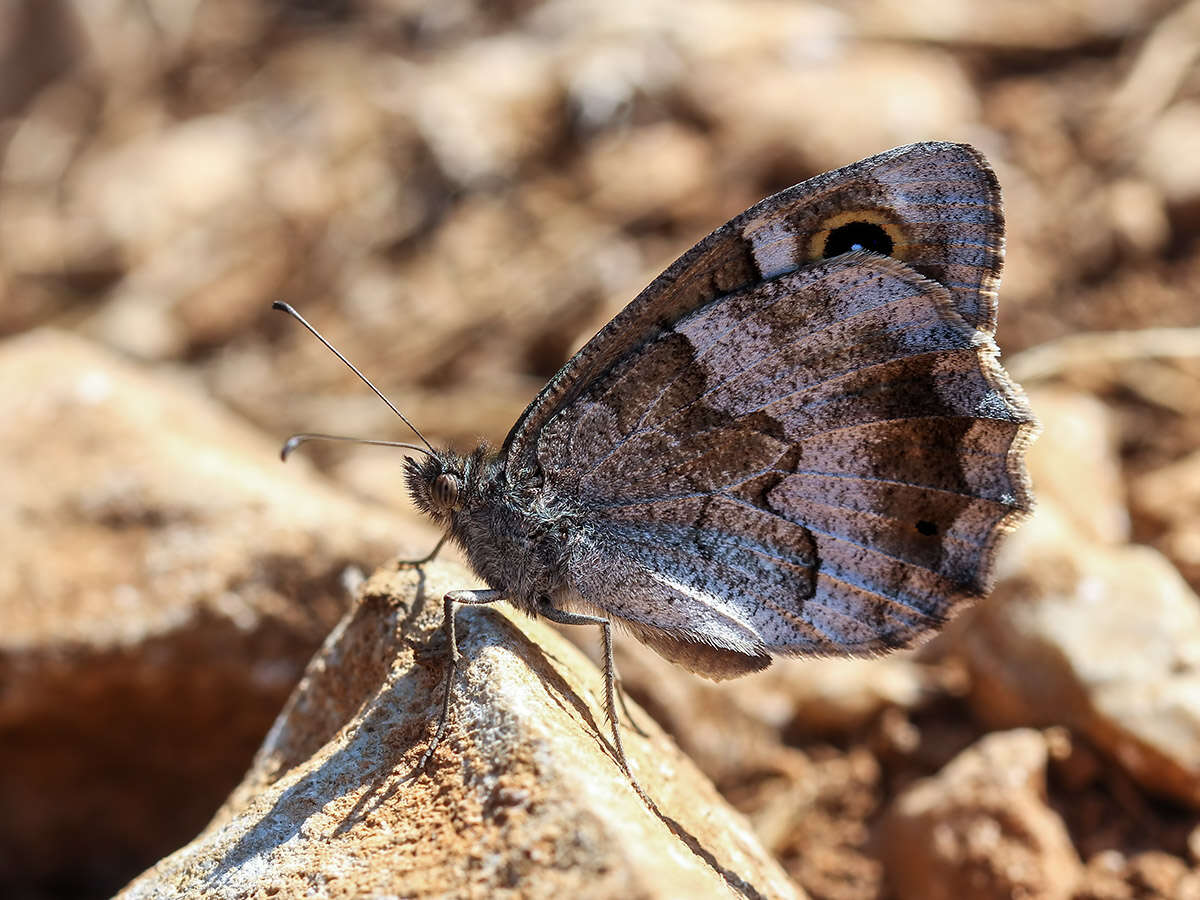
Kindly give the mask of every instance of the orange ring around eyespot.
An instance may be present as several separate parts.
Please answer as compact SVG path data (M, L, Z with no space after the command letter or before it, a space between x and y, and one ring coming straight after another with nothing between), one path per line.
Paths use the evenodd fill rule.
M882 209L860 209L840 212L823 221L822 227L813 233L809 241L808 256L809 260L819 260L824 258L824 250L830 234L837 229L848 224L858 222L876 225L883 229L892 242L892 251L888 256L906 261L911 244L906 233L897 222Z

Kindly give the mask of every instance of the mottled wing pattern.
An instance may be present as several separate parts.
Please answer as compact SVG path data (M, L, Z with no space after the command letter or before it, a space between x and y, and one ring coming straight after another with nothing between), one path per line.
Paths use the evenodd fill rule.
M947 288L959 312L971 325L990 334L995 330L996 290L1003 258L1003 221L996 178L976 149L964 144L928 142L901 147L805 181L763 200L706 237L662 273L550 380L514 425L504 443L509 474L514 477L531 464L539 428L595 378L628 353L689 312L724 294L778 277L826 256L840 231L858 222L876 223L885 230L893 245L889 254Z
M1018 391L999 368L990 337L971 328L955 310L946 290L893 260L855 252L723 297L689 314L606 372L548 424L539 440L539 461L555 489L578 500L585 510L587 551L570 575L583 599L630 623L641 638L688 667L718 677L764 666L769 654L871 653L906 645L944 622L957 605L985 591L997 534L1031 504L1021 457L1034 421Z
M546 493L578 507L581 521L568 574L582 601L620 619L663 655L709 677L726 677L766 666L771 654L872 653L912 643L943 622L962 602L986 590L997 536L1031 506L1022 455L1035 427L1023 397L996 363L994 290L1001 263L1003 231L995 178L973 148L941 143L910 145L804 183L765 200L721 228L684 255L581 350L535 399L505 441L506 469L515 481L540 472ZM853 251L860 242L880 253Z

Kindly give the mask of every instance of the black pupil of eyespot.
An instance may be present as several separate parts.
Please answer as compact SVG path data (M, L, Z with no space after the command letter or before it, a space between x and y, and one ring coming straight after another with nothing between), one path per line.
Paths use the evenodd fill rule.
M925 520L921 520L916 523L917 530L922 534L928 536L932 536L936 534L938 530L937 526L935 523Z
M870 251L885 255L890 255L894 246L892 239L883 227L875 223L863 221L853 221L840 226L832 230L827 237L824 249L824 257L829 258L853 251Z

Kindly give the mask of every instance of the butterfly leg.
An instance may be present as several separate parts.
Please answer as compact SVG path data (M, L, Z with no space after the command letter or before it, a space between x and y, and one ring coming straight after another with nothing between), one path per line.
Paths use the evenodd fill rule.
M631 728L633 728L642 738L649 738L649 733L640 726L629 710L627 703L627 695L620 674L616 672L616 678L617 698L625 719Z
M616 708L617 682L613 645L611 623L609 619L602 617L565 611L553 606L549 598L542 598L539 603L538 613L553 622L566 625L584 625L595 624L601 626L605 664L605 690L606 714L612 729L615 747L620 765L644 799L647 799L632 773L626 757L619 729L619 722Z
M449 534L442 536L435 546L432 551L422 558L414 560L401 560L397 562L397 568L413 568L418 567L433 560L437 555L448 540Z
M439 745L447 726L456 673L461 656L458 650L454 615L456 603L470 605L484 605L493 603L503 599L503 592L495 590L460 590L447 593L444 598L444 619L443 626L446 636L450 658L438 723L433 737L416 765L404 780L409 780L420 775ZM433 553L444 543L444 538Z

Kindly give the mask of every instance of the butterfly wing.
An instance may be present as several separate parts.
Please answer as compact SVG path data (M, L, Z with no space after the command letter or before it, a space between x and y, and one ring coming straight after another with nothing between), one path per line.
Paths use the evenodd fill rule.
M510 477L531 465L537 433L547 420L566 405L595 377L685 314L724 294L772 279L826 257L857 236L873 236L876 246L947 288L959 313L974 327L991 335L995 329L996 289L1002 264L1004 226L996 178L982 156L969 145L928 141L901 147L806 181L763 200L709 235L677 260L632 301L549 381L514 425L504 443Z
M1034 422L1022 397L998 366L993 342L961 319L945 289L893 260L871 254L848 254L707 303L613 366L548 423L537 444L547 487L580 504L587 524L569 577L584 601L624 620L663 654L705 674L721 676L760 667L771 654L873 653L907 645L944 623L958 605L986 591L997 536L1031 505L1021 458Z
M904 147L772 197L700 242L602 331L551 382L514 428L504 448L511 475L540 471L545 491L578 507L584 523L567 566L580 600L622 620L663 655L712 678L763 668L773 653L870 653L908 644L942 623L961 602L986 590L996 536L1031 504L1021 456L1035 426L1023 399L995 361L990 312L978 319L999 268L1000 214L992 209L988 233L959 239L949 223L960 207L971 218L995 200L995 182L973 152L954 144ZM938 241L893 240L894 251L939 245L941 257L921 265L964 279L963 247L991 246L995 256L975 263L976 289L968 299L906 262L868 252L849 252L816 264L801 257L803 247L824 247L839 234L850 199L900 184L910 196L938 174L976 187L954 194L978 198L911 204L920 220L911 224L888 206L884 220L901 222L905 231L854 229L851 236L938 234ZM810 215L811 198L843 212ZM877 224L874 205L853 220ZM810 232L791 232L801 222L814 225Z

